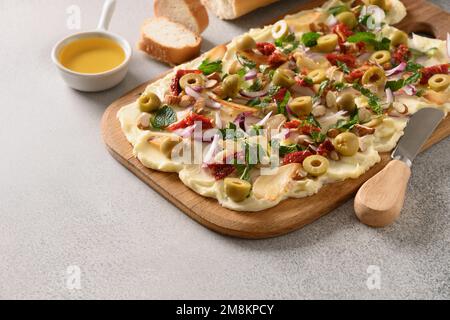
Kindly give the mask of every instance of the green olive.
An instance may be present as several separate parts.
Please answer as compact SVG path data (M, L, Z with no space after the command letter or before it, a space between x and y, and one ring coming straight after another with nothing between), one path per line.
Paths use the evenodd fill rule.
M236 75L230 75L224 79L223 83L222 84L222 88L223 92L226 97L230 97L232 98L238 95L239 91L240 83L240 79L239 75L234 74Z
M334 51L338 43L338 35L333 33L331 34L325 35L320 37L317 41L317 45L316 45L315 49L322 52L329 53Z
M172 158L172 151L176 145L177 145L181 142L181 138L169 137L167 137L163 139L160 145L160 150L166 157L171 158Z
M352 156L356 154L358 152L359 148L359 140L357 136L353 133L349 132L345 132L340 134L334 139L333 145L338 152L344 156Z
M336 19L340 22L344 24L351 29L353 29L357 26L358 22L356 17L354 13L350 12L342 12L336 16Z
M325 174L328 170L329 166L329 162L328 159L322 156L318 155L313 155L306 158L303 163L303 167L306 172L313 176L319 176Z
M254 49L256 46L256 41L249 35L245 35L239 38L238 37L236 44L237 50L242 51L246 51Z
M227 196L231 199L236 202L241 202L245 200L248 196L250 193L252 185L247 181L241 179L235 178L225 178L224 182L225 192Z
M383 51L377 51L371 55L370 60L381 65L390 62L391 58L391 54L390 52L386 50L381 50Z
M143 112L150 113L155 111L158 110L161 105L161 101L158 96L154 93L150 92L147 92L142 94L138 100L140 111Z
M394 47L400 46L398 45L403 44L407 45L408 43L408 36L405 32L398 30L397 30L390 36L391 44Z
M326 80L327 79L325 70L321 69L317 69L312 71L306 76L309 78L313 81L314 84L319 84Z
M446 90L449 87L450 83L450 78L448 75L444 74L435 74L429 79L428 83L431 89L438 92Z
M304 96L302 97L298 97L292 100L292 101L289 105L290 110L296 115L299 117L304 116L308 116L312 111L313 104L312 102L312 98L309 96Z
M272 80L274 85L283 87L288 88L295 84L295 79L281 69L277 69L274 74Z
M386 0L369 0L369 4L378 6L379 7L383 9L383 10L387 10L387 5Z
M352 112L356 109L355 98L352 93L343 93L337 98L336 102L339 109L340 110L346 110L344 111Z
M196 86L201 87L204 85L204 80L202 76L202 75L194 73L190 73L185 75L180 79L179 83L182 89L184 90L187 86L196 87Z
M385 71L378 67L370 67L364 74L362 78L362 82L365 86L370 84L374 85L379 86L385 83L386 79Z
M289 31L289 28L286 22L287 21L281 20L279 21L273 25L272 30L272 35L274 39L278 39L282 38L287 35L288 35Z

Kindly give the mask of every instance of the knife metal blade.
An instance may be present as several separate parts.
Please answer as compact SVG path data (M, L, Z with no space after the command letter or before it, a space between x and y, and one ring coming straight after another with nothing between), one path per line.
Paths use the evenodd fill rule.
M410 167L413 161L422 147L434 131L444 117L445 115L443 111L433 108L424 108L413 114L408 123L404 132L404 134L400 140L396 148L391 155L392 159L400 160L406 163Z

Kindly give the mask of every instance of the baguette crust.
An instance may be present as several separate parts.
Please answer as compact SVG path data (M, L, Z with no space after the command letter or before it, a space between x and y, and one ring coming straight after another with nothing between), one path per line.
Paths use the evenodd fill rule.
M174 66L190 60L200 55L201 44L202 42L202 38L198 36L195 36L197 42L190 46L185 46L180 48L167 46L160 43L153 39L150 35L145 32L145 26L149 23L151 23L151 19L145 21L141 29L141 36L140 40L138 44L138 49L146 53L155 59L166 63L172 66ZM186 28L182 25L179 26L183 28L188 32L192 32ZM158 19L166 19L164 18L155 18Z
M207 27L208 27L209 23L209 17L207 11L205 7L200 0L179 0L184 2L189 10L191 15L195 20L197 25L195 30L190 30L198 34L202 34ZM189 27L182 18L178 19L173 16L168 16L164 15L164 4L165 0L154 0L154 13L156 17L160 17L164 16L169 19L184 25L189 29Z
M240 17L250 12L278 1L280 0L224 0L228 2L228 6L232 8L232 10L228 10L221 8L220 2L223 2L220 0L202 0L202 2L208 9L212 11L221 19L228 20L232 20Z

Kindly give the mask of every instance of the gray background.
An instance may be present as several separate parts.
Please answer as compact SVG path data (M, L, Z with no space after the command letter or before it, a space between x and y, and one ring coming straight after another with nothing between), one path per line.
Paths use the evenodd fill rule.
M66 8L73 3L81 6L83 30L95 27L103 2L99 0L0 0L0 28L2 35L0 86L0 144L2 152L0 159L0 298L54 298L58 299L99 298L149 298L156 299L179 298L203 299L290 298L450 298L450 139L441 142L416 160L404 210L398 222L385 229L371 229L359 223L352 212L352 200L318 221L296 232L279 238L260 241L249 241L227 238L207 230L190 219L117 163L105 150L100 133L100 119L107 105L137 85L165 71L167 67L136 52L126 81L111 91L97 94L82 94L67 88L51 65L50 52L55 42L71 32L66 26ZM250 27L258 26L295 7L302 1L284 1L233 22L222 22L211 16L211 24L205 33L205 50L227 41ZM120 1L110 30L120 33L132 43L137 41L141 21L152 14L151 0ZM66 286L66 268L74 264L81 268L81 290L69 290ZM369 290L366 285L368 265L378 265L381 271L381 289ZM446 0L434 0L449 11L450 5Z

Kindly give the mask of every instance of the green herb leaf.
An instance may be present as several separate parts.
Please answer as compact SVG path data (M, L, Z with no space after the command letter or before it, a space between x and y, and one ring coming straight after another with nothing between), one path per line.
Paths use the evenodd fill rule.
M244 56L239 54L236 54L236 57L239 63L243 66L250 69L254 69L256 67L256 63L250 60Z
M344 63L340 61L337 61L337 64L340 69L346 74L349 74L350 72L350 70L348 66Z
M303 151L301 150L303 149L296 144L291 144L293 145L289 145L285 146L281 145L279 147L279 153L280 157L284 157L287 154L299 151Z
M257 79L256 79L253 84L249 87L249 91L256 92L254 91L258 91L262 89L262 85L261 80Z
M308 32L304 34L303 35L301 40L304 45L308 47L313 47L317 45L317 41L319 37L320 39L320 34L315 32Z
M416 72L406 79L401 79L387 82L385 88L389 88L390 89L394 92L399 90L408 85L410 85L414 84L419 81L421 77L421 73L420 72Z
M416 63L413 61L408 61L405 70L407 72L417 72L419 71L424 67L420 64Z
M151 121L152 126L157 129L162 129L167 127L173 123L177 122L177 116L174 110L170 107L166 105L157 111Z
M377 114L382 114L382 110L383 111L379 97L370 91L369 89L365 88L359 84L358 83L354 83L352 87L356 90L360 91L362 94L368 98L368 103L372 110L373 111Z
M209 75L215 72L222 72L222 61L219 61L221 60L211 62L207 59L205 59L201 64L198 69L204 73L205 75Z
M377 51L380 50L389 50L390 46L391 40L385 37L383 37L379 42L376 38L376 34L369 32L358 32L348 38L347 41L351 43L363 42L367 44L372 45Z
M335 127L339 129L343 129L350 130L357 124L360 122L358 112L354 112L356 113L351 117L351 119L347 121L343 119L339 120L336 125Z
M318 144L322 143L325 140L326 136L326 135L320 132L318 132L312 131L310 135L315 143Z
M289 91L286 91L286 93L282 101L278 103L277 102L278 109L278 113L281 114L287 115L287 108L286 108L290 98L291 98L291 95Z
M313 97L313 102L317 102L322 96L326 88L327 88L330 83L330 81L328 80L326 80L322 82L321 83L318 90L317 94Z
M320 124L312 114L311 114L305 119L307 120L305 120L307 124L312 125L316 127L321 128L321 125Z
M290 33L287 35L275 40L275 45L280 48L282 48L282 52L286 54L288 54L297 49L300 43L299 40L298 42L294 33Z

